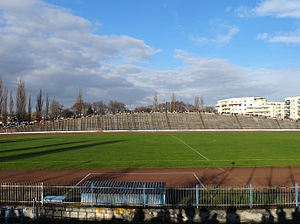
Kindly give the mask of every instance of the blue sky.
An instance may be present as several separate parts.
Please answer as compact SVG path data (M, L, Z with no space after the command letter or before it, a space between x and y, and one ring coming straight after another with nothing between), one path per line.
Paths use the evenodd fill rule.
M151 104L153 96L157 92L159 101L170 100L172 93L179 99L193 103L194 96L204 96L207 105L214 105L218 99L229 97L256 96L266 97L270 100L283 101L285 97L299 95L300 73L299 53L300 47L300 0L225 0L190 0L186 1L172 0L105 0L12 0L0 3L0 42L0 73L6 85L11 89L15 88L19 77L24 77L27 89L31 93L35 95L40 87L52 96L69 106L73 103L78 88L82 88L85 100L90 102L100 100L107 102L111 99L124 101L128 106Z
M299 68L296 48L300 49L299 45L282 43L271 44L266 41L256 39L257 35L264 33L274 34L278 32L290 32L298 29L300 24L299 21L292 18L279 19L273 16L239 16L239 8L244 7L250 10L258 6L263 1L223 1L217 0L203 1L193 0L185 1L181 0L169 1L156 0L152 1L130 0L131 1L113 0L102 1L96 0L74 1L65 1L49 0L48 2L71 10L75 14L85 18L92 22L95 26L95 33L102 35L127 35L142 40L151 47L162 50L162 52L153 56L152 60L148 62L146 66L159 69L166 69L173 68L181 64L172 57L173 49L182 49L202 57L216 57L225 58L230 62L242 66L252 67L263 66L269 68ZM202 37L213 39L219 36L226 35L231 27L240 30L226 42L197 43L193 38Z

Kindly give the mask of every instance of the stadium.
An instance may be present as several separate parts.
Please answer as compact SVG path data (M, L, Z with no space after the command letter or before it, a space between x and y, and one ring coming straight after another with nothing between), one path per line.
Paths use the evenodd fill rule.
M286 177L280 182L273 182L277 184L295 184L295 179L289 167L299 167L298 152L298 138L300 127L298 122L287 120L267 119L259 117L223 115L200 113L139 113L135 114L126 114L108 115L51 121L31 126L20 126L14 129L0 129L9 133L1 135L1 143L2 147L1 170L29 170L34 169L55 170L56 174L59 170L110 169L157 169L196 168L213 169L227 168L239 170L266 169L262 167L278 167L289 170L285 176L277 172L273 174ZM233 185L240 185L249 184L250 180L243 182L232 182ZM186 186L189 182L172 183L173 186L179 185ZM213 182L199 183L206 185L221 183ZM273 185L272 180L269 184L261 183L259 185ZM286 176L292 177L287 182ZM9 179L3 181L15 181Z
M299 141L299 123L294 121L242 116L222 115L203 113L138 113L136 114L127 114L107 115L55 121L28 126L2 130L6 132L1 134L1 165L0 175L3 183L1 188L2 194L13 188L23 193L11 198L3 198L2 202L19 203L32 203L32 196L36 196L36 203L63 203L67 205L83 204L91 206L126 206L171 207L175 206L214 207L228 208L233 206L242 208L247 207L281 206L288 207L297 205L298 189L297 183L300 177ZM123 199L123 195L147 195L147 200L141 196L128 199ZM159 201L153 192L158 191L165 196ZM91 192L96 195L97 189L101 199L91 199ZM112 193L110 189L123 189L123 193ZM108 189L105 202L103 189ZM28 196L27 189L31 189L32 195ZM64 186L58 191L56 186ZM83 197L82 188L86 189ZM39 190L33 190L29 187L37 188Z
M139 0L101 0L0 0L0 223L28 224L49 223L235 223L300 223L299 196L300 168L300 97L299 93L300 73L299 55L300 49L300 34L299 30L300 0L207 1Z

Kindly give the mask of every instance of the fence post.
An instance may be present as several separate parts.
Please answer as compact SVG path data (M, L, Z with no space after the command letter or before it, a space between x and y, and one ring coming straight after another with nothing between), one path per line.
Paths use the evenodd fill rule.
M93 206L94 202L93 204L94 198L94 192L92 191L94 191L93 187L94 187L93 183L91 183L91 202Z
M22 205L21 209L20 213L21 212L20 216L21 215L20 219L21 223L22 224L23 224L24 218L23 206Z
M143 184L143 198L144 208L146 205L146 195L145 188L145 184Z
M8 212L7 208L5 208L5 224L9 223L8 222L8 218L9 210Z
M33 198L33 219L35 219L35 198Z
M43 191L44 193L44 186L42 181L41 186L41 204L43 207L44 196Z
M296 183L295 186L295 202L297 208L298 206L298 183Z
M196 185L196 208L200 207L199 206L199 187L200 186Z
M251 209L253 206L253 192L252 185L251 183L249 187L250 197L250 204L249 205Z

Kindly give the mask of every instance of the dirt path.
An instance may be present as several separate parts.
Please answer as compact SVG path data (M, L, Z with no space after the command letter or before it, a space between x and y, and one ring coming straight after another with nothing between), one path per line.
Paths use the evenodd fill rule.
M2 183L8 182L13 183L37 183L42 182L45 184L79 184L87 180L123 181L167 182L167 186L189 186L197 184L201 186L215 185L230 186L242 186L252 184L258 186L270 186L300 183L300 167L286 168L210 168L188 169L105 169L83 170L0 170L0 179Z

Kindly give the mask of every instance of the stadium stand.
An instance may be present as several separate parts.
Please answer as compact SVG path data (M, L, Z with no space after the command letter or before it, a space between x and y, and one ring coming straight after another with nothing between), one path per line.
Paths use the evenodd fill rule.
M289 120L278 120L280 127L284 129L289 129L300 128L299 125L299 123Z
M68 119L52 121L48 121L41 123L37 123L33 125L21 126L10 128L4 128L0 129L0 132L30 132L37 131L35 132L44 131L80 131L103 130L175 130L198 129L300 129L300 122L288 120L269 119L260 117L223 115L208 113L136 113L132 114L127 114L105 115L72 119Z
M241 128L235 117L236 116L228 115L210 114L202 114L202 119L204 123L206 129L239 129Z
M166 118L166 114L164 113L153 113L152 115L151 113L152 119L152 124L153 130L169 129L170 128L168 124L168 122Z

